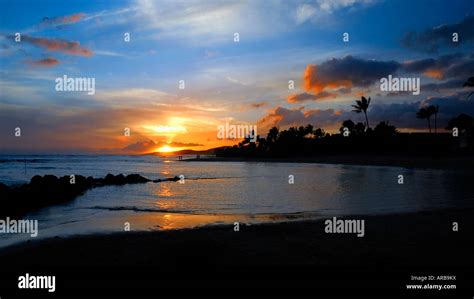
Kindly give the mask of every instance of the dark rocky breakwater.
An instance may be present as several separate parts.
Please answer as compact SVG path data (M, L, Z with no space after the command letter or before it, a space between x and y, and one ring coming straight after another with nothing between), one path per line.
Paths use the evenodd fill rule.
M117 175L107 174L106 178L100 178L86 177L79 175L75 175L59 177L52 175L38 176L34 176L29 183L16 186L10 186L0 183L0 217L21 217L26 213L40 208L69 201L84 193L90 189L103 186L133 184L141 184L150 182L157 183L165 181L178 181L180 177L152 180L137 174L131 174L126 176L122 174Z

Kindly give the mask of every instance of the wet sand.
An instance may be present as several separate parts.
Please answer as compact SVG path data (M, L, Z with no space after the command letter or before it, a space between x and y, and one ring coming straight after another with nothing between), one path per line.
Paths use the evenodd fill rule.
M123 291L146 287L169 293L210 291L216 288L236 289L242 281L249 284L251 289L271 294L283 288L282 292L292 290L295 295L307 288L320 291L364 293L379 291L406 294L411 275L457 275L457 292L473 292L472 282L474 267L472 235L474 236L474 209L451 209L425 212L349 218L365 220L365 236L360 238L353 234L325 234L323 221L299 221L282 223L250 225L241 224L240 231L235 232L233 225L209 226L193 229L150 232L128 232L106 235L81 236L34 241L9 247L0 251L1 274L4 287L14 289L12 277L23 272L42 272L55 273L63 284L62 290L79 291L76 283L80 280L93 286L99 291L122 285ZM458 223L459 231L453 232L453 221ZM442 293L450 296L456 293ZM155 285L149 285L151 279Z

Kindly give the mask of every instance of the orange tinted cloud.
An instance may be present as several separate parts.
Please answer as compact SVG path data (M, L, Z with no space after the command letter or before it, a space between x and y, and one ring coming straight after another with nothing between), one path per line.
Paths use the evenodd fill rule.
M35 61L32 61L31 64L36 66L40 66L51 67L56 65L59 64L59 60L56 59L51 57L49 57L47 58Z
M312 91L317 94L321 93L325 88L350 88L354 84L349 80L341 80L327 81L323 78L318 76L318 69L316 65L309 64L306 68L304 74L304 89L307 91Z
M294 109L290 109L279 106L274 109L270 110L267 115L263 116L258 122L259 127L263 132L264 130L274 126L280 127L295 126L310 124L327 129L333 129L340 126L343 120L348 119L353 113L349 111L336 110L332 109L316 109L305 111L302 107Z
M432 78L438 79L440 80L444 78L444 74L443 74L442 70L434 69L430 69L432 70L428 70L423 73L425 75Z
M51 18L47 17L43 18L42 23L41 21L40 25L57 25L70 24L75 23L79 21L86 16L85 15L84 13L78 13L71 15L67 16L55 17Z
M89 57L93 55L93 52L87 48L81 47L79 42L73 41L72 42L58 39L38 38L24 35L21 40L39 47L52 51L60 52L72 55L75 55Z

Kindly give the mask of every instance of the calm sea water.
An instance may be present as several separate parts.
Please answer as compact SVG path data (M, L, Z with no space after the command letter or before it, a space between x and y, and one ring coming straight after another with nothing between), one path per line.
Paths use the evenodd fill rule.
M392 167L329 165L331 164L247 162L182 162L175 159L150 156L7 156L0 156L0 182L12 185L27 182L35 175L53 174L59 176L77 174L86 176L103 177L108 173L117 174L128 174L137 173L151 179L185 175L184 185L177 182L153 183L95 188L70 202L46 208L29 214L26 218L39 220L39 237L63 236L76 234L107 233L124 231L125 223L129 223L131 230L152 230L185 228L209 224L243 222L252 223L327 217L332 215L373 214L426 210L447 207L465 207L474 205L474 189L472 185L472 172L433 170L417 170ZM24 235L4 235L0 236L0 247L29 238ZM401 173L404 177L404 185L398 185L398 177ZM289 175L294 175L294 184L289 184Z

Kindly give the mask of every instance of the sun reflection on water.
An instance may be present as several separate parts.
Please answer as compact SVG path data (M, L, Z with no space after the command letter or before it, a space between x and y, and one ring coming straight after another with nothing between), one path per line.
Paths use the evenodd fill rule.
M164 183L160 184L158 189L155 194L159 197L169 197L173 196L173 194L169 185L167 184L162 184Z

